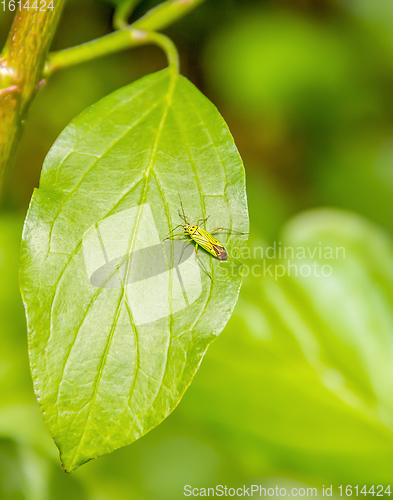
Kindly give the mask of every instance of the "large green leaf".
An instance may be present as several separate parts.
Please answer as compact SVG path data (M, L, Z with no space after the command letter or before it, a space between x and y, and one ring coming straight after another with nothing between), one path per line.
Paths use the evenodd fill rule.
M0 289L0 410L0 500L57 500L74 497L82 500L86 498L78 477L67 478L58 468L56 448L49 437L41 418L33 392L28 363L26 340L26 324L18 284L20 239L23 225L23 218L9 213L3 213L0 217L0 271L2 287Z
M117 91L85 111L63 131L45 159L39 189L34 192L26 220L23 237L21 285L28 321L30 358L35 389L47 425L59 448L64 469L69 472L89 460L132 442L160 423L176 406L196 371L207 348L225 326L236 302L241 282L240 272L231 272L235 261L220 262L202 251L200 257L212 280L200 268L192 251L178 267L174 261L177 248L167 247L157 265L157 251L170 230L182 221L178 214L180 193L186 214L194 221L210 214L207 228L225 227L245 232L248 228L243 166L226 125L214 106L185 79L171 70L164 70ZM221 239L231 255L233 249L244 244L245 237L224 234Z
M387 429L391 443L393 427L393 387L391 383L393 375L393 345L392 341L393 325L392 307L393 303L393 248L390 238L376 226L359 216L338 210L323 209L301 215L287 225L283 235L284 244L290 243L291 247L305 249L306 257L299 251L293 261L299 272L281 283L282 292L269 295L269 301L273 307L281 310L284 325L293 324L292 329L308 361L315 369L326 386L349 406L356 409L370 420ZM292 316L290 301L303 313Z
M186 413L202 427L209 428L224 441L228 456L236 463L236 472L245 474L237 480L259 474L286 476L308 482L320 488L322 484L390 484L393 465L393 410L392 406L393 326L393 247L391 238L379 227L357 215L338 210L318 209L297 216L285 226L280 242L276 241L276 255L286 247L295 249L295 257L291 259L291 251L287 250L287 259L274 260L270 251L264 267L254 225L252 253L256 258L244 259L246 277L239 302L220 342L213 345L201 370L180 409L182 415ZM269 273L276 265L285 266L286 274L275 279ZM292 266L288 277L288 264ZM329 248L333 249L332 259Z

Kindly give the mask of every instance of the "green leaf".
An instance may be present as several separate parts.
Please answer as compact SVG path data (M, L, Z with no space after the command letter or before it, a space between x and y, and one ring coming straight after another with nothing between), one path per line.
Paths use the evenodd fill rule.
M256 258L244 259L245 280L240 300L220 342L212 346L203 368L178 412L199 423L200 428L219 429L229 455L239 462L236 469L250 476L249 470L266 471L261 475L270 475L271 468L280 476L289 474L317 486L324 481L334 484L390 484L393 464L393 398L392 377L393 355L392 343L393 323L393 246L391 237L379 227L357 215L338 210L318 209L298 215L285 226L282 236L276 243L276 255L286 247L295 249L295 259L288 250L287 257L293 267L288 277L288 260L274 260L270 251L264 268L257 239L251 249ZM319 266L331 265L332 276L300 276L301 266L313 266L314 262ZM287 273L276 280L269 275L268 266L285 265ZM345 248L345 259L341 250L330 259L328 250L319 253L319 248ZM305 257L301 258L302 248L306 249Z
M180 247L171 245L157 259L157 249L172 228L183 221L178 214L180 193L186 215L193 221L211 215L206 228L226 227L243 232L249 231L243 166L227 126L213 105L187 80L170 69L149 76L112 94L86 110L63 131L45 159L39 189L34 192L26 220L23 237L21 284L28 322L30 359L35 389L45 421L59 448L64 469L69 472L91 459L131 443L159 424L176 406L193 377L208 346L224 328L236 302L241 282L240 272L231 272L237 264L232 258L222 263L200 249L199 254L213 281L200 268L193 252L185 251L186 259L176 266L174 260ZM218 237L231 255L245 243L245 237L225 234Z
M326 386L346 403L391 432L393 428L393 387L391 383L393 372L393 346L392 342L393 322L393 247L390 238L376 226L356 215L337 210L321 209L298 217L287 226L283 235L284 245L289 243L292 247L305 249L305 258L298 252L292 262L298 269L298 274L290 276L288 285L284 279L282 296L270 301L282 310L283 321L287 324L296 319L297 325L293 330L309 363L315 368ZM283 305L290 299L303 314L291 319L291 311Z
M86 498L77 477L68 479L58 467L56 449L48 434L39 412L33 392L26 348L26 322L18 285L19 255L23 218L4 212L0 217L0 272L3 285L0 290L0 395L0 499L5 500L57 500L74 497L82 500Z

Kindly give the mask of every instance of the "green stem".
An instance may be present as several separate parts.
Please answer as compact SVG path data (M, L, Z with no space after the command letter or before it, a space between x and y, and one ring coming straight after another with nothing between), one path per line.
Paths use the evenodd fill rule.
M49 54L48 60L45 69L45 75L47 76L54 71L113 53L129 48L151 43L160 46L166 54L169 65L177 71L179 68L178 55L176 48L171 40L164 35L157 33L139 29L135 29L130 27L130 28L118 31L105 36L71 48Z
M49 9L45 11L23 9L16 13L6 44L0 57L0 192L3 186L6 174L15 152L22 131L24 118L31 102L42 82L43 69L51 41L58 23L65 0L53 0L54 11Z
M204 1L205 0L169 0L150 10L142 17L132 24L133 27L139 29L145 29L151 31L163 30L164 29L172 24Z
M65 0L53 0L54 10L41 11L23 9L16 14L6 45L0 57L0 192L4 183L5 173L10 164L22 131L24 119L29 106L37 91L53 71L73 65L124 49L148 43L153 43L161 47L166 53L170 67L178 72L179 64L177 51L171 40L155 31L166 28L205 0L168 0L147 12L144 16L130 26L126 24L132 9L140 0L128 0L124 6L116 12L115 21L120 30L82 45L50 54L45 65L45 59L63 7Z
M54 71L100 57L129 48L149 43L153 43L159 45L166 53L169 63L178 70L178 57L176 49L172 42L166 37L154 32L165 28L186 14L205 0L169 0L148 11L144 16L131 25L126 27L121 23L122 29L100 38L91 41L84 44L60 51L49 54L48 61L45 70L45 75L47 76Z
M113 24L114 28L119 30L128 27L128 20L136 6L141 0L128 0L118 5L115 11L113 19Z
M179 73L179 57L177 49L171 39L164 35L156 32L149 32L145 31L146 35L146 43L153 43L160 47L165 52L168 62L169 66ZM137 30L142 32L145 30Z

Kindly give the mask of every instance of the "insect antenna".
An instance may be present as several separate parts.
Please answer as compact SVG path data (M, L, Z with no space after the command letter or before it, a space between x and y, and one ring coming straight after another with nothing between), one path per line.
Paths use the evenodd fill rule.
M182 210L182 215L179 211L179 216L188 224L189 224L189 220L187 216L186 217L182 201L179 193L179 198Z

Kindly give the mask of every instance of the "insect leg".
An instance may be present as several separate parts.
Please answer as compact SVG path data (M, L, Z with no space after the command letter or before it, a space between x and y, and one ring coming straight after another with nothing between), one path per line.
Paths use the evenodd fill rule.
M213 281L211 276L206 269L200 258L198 256L198 244L196 243L195 249L195 253L199 263L204 272L205 272L210 279L212 281Z
M173 232L173 230L174 232L177 228L182 227L184 226L180 224L181 225L178 225L170 231L169 235L163 240L169 239L171 235ZM181 234L183 234L182 232ZM174 236L173 234L172 236Z
M219 228L214 229L210 234L214 234L218 231L221 230L225 231L231 234L236 234L241 235L250 234L245 232L240 232L229 229L219 227Z
M187 243L191 243L189 242L193 241L191 238L187 240L186 240L183 245L182 251L179 259L179 263L180 263L185 249Z
M181 236L188 235L188 233L186 232L183 233L171 234L162 241L164 241L168 239L173 239L173 237L177 236Z

